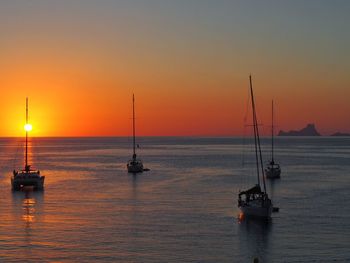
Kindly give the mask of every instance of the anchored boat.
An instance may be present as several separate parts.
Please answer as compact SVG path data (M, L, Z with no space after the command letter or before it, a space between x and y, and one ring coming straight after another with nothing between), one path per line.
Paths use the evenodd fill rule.
M135 102L134 93L132 98L133 112L133 152L132 159L129 160L127 164L127 169L129 173L140 173L144 171L143 164L141 160L142 159L138 159L136 153L136 141L135 136L136 138L135 131L136 130L135 123L135 105L134 107Z
M25 165L23 170L16 171L15 169L13 172L13 177L11 177L11 180L12 190L17 191L18 191L26 187L32 187L34 191L35 190L41 190L44 188L44 184L45 176L41 175L39 170L35 170L31 169L31 165L28 164L28 139L29 131L31 131L32 127L28 122L28 98L26 98L26 123L24 127L26 132L25 151Z
M280 166L279 164L275 162L274 157L274 104L272 100L272 116L271 135L271 160L268 164L267 169L266 167L265 172L266 178L271 179L275 179L280 178L281 170Z
M238 205L244 217L256 217L264 219L270 218L273 208L272 202L267 193L266 188L263 165L262 154L260 143L259 131L257 118L254 99L253 89L252 84L252 79L250 75L249 79L250 83L250 90L252 106L253 127L254 133L255 154L257 175L257 184L251 188L247 190L239 192L238 197ZM261 181L263 182L262 187L261 186Z

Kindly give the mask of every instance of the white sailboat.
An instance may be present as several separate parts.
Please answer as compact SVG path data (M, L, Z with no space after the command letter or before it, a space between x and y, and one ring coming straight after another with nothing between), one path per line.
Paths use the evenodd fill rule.
M240 191L238 197L238 205L244 217L256 217L265 219L270 218L273 208L272 202L269 198L266 189L266 185L265 181L262 154L260 143L259 131L257 117L255 107L254 97L251 76L249 77L250 85L250 91L252 104L253 126L254 133L255 153L256 164L257 174L257 184L253 187L249 189L244 191ZM261 188L261 179L263 183Z
M129 160L127 164L127 169L129 173L140 173L144 171L143 164L141 160L142 159L138 159L136 153L136 148L135 129L136 131L135 124L135 105L134 107L135 102L134 93L132 98L133 112L133 152L132 159Z
M275 179L280 178L281 170L280 165L277 163L275 163L274 156L274 104L272 99L272 116L271 135L271 144L272 148L271 153L271 160L268 165L265 171L266 178L271 179Z
M26 132L25 151L25 166L23 170L18 171L14 170L13 173L13 177L11 177L11 180L12 190L17 191L21 190L25 187L32 187L34 191L35 190L41 190L44 188L44 184L45 176L41 176L39 170L33 170L31 169L31 165L28 164L28 134L32 127L28 122L28 98L26 98L26 121L25 128Z

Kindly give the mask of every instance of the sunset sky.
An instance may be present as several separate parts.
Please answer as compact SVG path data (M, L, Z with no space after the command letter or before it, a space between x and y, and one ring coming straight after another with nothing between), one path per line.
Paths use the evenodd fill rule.
M30 121L33 125L32 136L127 136L131 135L132 93L136 96L137 129L138 135L174 135L229 136L242 134L248 96L249 74L253 76L258 112L264 135L269 132L271 99L275 101L277 130L300 129L308 123L315 123L321 134L329 134L337 131L350 132L350 1L344 0L273 1L191 0L126 0L122 1L112 0L13 0L0 2L0 87L1 123L0 136L22 136L25 117L25 97L29 96L30 112Z

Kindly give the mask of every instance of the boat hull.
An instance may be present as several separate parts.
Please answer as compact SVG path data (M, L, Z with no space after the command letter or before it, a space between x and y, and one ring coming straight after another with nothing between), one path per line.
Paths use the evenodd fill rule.
M273 211L273 206L271 201L265 193L260 193L244 194L244 193L240 195L245 195L246 199L244 200L243 201L239 195L239 201L238 206L245 217L250 217L269 218L271 217L272 209ZM252 191L256 190L252 188L251 191Z
M247 217L251 217L262 218L262 219L271 217L272 209L272 205L265 207L259 207L245 206L241 206L240 209L244 216Z
M129 173L142 173L144 171L143 164L140 160L136 161L129 161L127 165L127 169Z
M267 170L266 168L265 171L266 178L271 179L276 179L280 178L281 172L280 168L270 168L270 166Z
M143 172L143 168L138 166L127 166L128 172L131 173L141 173Z
M35 190L43 190L44 186L45 176L41 176L38 174L27 174L23 173L23 174L20 173L11 178L11 182L12 190L15 191L19 191L23 189L28 187L32 187L34 191Z

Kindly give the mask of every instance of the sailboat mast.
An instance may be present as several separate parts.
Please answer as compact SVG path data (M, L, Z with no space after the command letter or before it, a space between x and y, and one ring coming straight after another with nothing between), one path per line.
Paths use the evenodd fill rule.
M253 124L254 134L255 150L256 162L257 174L258 184L260 185L259 165L258 158L257 138L257 131L256 122L255 105L253 92L252 81L251 75L249 76L250 88L251 97L252 107L252 112Z
M271 130L272 146L272 162L274 162L274 103L272 99L272 121Z
M262 154L260 142L260 138L258 128L257 126L257 137L259 150L260 160L261 171L263 183L264 191L266 194L266 184L265 180L264 171L263 163Z
M258 176L258 182L260 186L259 166L259 160L260 159L261 174L262 176L264 191L266 194L266 185L265 181L263 164L261 147L260 144L260 138L259 134L258 123L256 114L254 98L252 84L252 80L250 75L250 85L252 101L253 115L254 128L255 140L255 147L256 157ZM259 158L258 157L258 150L259 152Z
M25 169L27 172L28 168L28 132L26 128L26 136L25 151ZM28 96L26 99L26 126L28 123Z
M135 139L135 112L134 99L135 101L134 97L134 93L133 96L133 156L136 156L135 145L136 144Z

